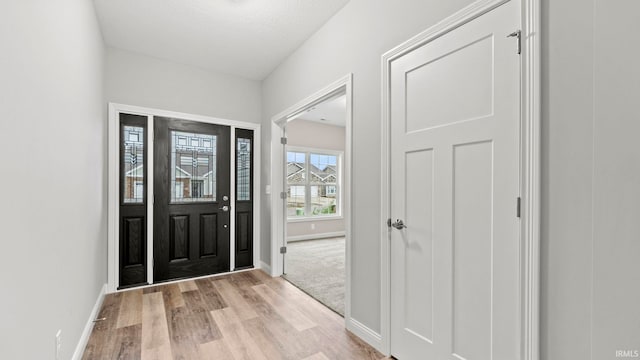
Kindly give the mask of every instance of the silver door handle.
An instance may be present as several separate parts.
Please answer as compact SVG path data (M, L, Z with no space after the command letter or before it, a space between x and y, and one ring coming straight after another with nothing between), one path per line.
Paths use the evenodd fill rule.
M407 227L403 222L402 220L398 219L397 218L396 222L395 222L390 225L396 229L401 230Z
M225 212L228 212L230 208L228 208L230 207L226 205L219 208L219 210L221 210Z

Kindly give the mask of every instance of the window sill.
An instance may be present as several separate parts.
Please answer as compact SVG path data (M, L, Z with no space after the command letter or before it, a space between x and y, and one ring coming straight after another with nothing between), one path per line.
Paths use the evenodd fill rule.
M341 215L337 215L335 216L323 216L303 217L287 218L287 223L291 223L318 221L340 220L344 219L345 218Z

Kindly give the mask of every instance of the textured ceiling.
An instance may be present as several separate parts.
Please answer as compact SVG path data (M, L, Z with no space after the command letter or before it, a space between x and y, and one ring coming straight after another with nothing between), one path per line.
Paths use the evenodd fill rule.
M99 19L106 43L110 46L172 61L258 80L265 78L271 71L349 1L347 0L94 0Z

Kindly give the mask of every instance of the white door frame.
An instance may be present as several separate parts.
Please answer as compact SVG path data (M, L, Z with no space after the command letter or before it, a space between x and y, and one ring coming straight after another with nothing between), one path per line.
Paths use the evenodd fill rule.
M285 245L286 219L283 200L279 195L284 192L284 160L285 156L280 139L284 133L284 128L287 122L312 106L321 102L336 93L344 89L346 93L346 115L344 163L343 189L345 194L343 198L342 209L345 222L346 251L345 256L346 279L345 286L345 320L350 319L351 263L350 259L351 249L351 235L352 171L352 74L350 73L316 92L310 96L281 112L271 118L271 251L271 276L279 276L283 274L283 258L280 253L279 248Z
M523 360L539 360L539 264L540 220L540 30L540 0L478 0L449 17L384 54L382 58L382 151L381 156L382 180L382 209L380 217L381 255L381 321L382 353L390 354L391 335L390 246L390 233L386 220L392 217L390 213L390 153L390 70L391 62L405 54L484 14L509 1L521 1L522 16L521 91L521 184L520 192L522 200L521 216L521 232L522 236L521 251L521 352Z
M235 128L249 129L254 131L254 145L253 208L253 265L255 269L260 267L259 255L260 251L260 169L261 163L260 124L225 119L137 106L114 103L109 103L108 116L108 252L108 268L107 293L117 292L119 277L119 176L119 160L120 138L119 123L120 113L132 114L146 116L148 120L147 163L148 174L153 174L153 121L155 116L174 118L212 124L223 125L231 127L230 140L231 159L230 167L235 170ZM152 201L147 201L147 282L153 285L153 205ZM235 252L235 216L230 216L230 271L234 270ZM235 204L235 171L231 170L230 203ZM148 175L147 184L147 199L153 199L154 191L152 177ZM235 211L234 205L231 210Z

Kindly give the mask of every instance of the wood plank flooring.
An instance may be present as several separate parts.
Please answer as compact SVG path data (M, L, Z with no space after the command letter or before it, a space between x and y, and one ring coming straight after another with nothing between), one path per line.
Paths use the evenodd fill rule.
M342 318L281 278L272 278L259 270L255 270L128 291L106 295L98 318L107 318L95 324L82 359L139 359L196 360L200 359L247 360L305 359L310 360L349 359L384 359L381 354L355 336L345 330Z

